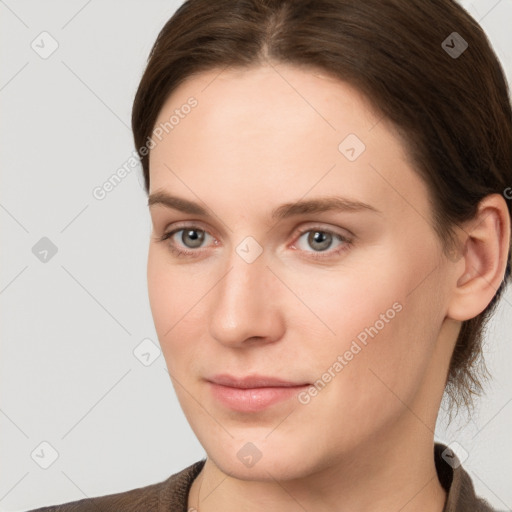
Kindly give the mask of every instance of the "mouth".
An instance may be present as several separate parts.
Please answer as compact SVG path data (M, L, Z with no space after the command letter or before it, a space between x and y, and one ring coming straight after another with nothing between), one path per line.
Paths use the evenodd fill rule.
M301 381L290 381L268 376L253 375L239 378L228 375L217 375L207 380L213 396L218 402L229 409L247 413L252 412L259 412L277 403L289 400L295 396L300 392L308 388L312 384Z

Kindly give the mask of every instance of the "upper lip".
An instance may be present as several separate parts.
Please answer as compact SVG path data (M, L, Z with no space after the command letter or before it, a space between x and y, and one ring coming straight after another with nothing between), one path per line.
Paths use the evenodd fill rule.
M236 388L247 389L251 388L274 387L290 387L303 386L309 384L306 382L296 382L280 379L270 376L256 375L252 375L241 377L236 377L225 374L220 375L216 375L206 380L216 384Z

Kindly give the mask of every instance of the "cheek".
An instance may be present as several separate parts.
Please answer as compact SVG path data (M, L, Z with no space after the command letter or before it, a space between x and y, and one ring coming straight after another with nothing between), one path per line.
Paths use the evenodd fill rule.
M153 320L161 348L169 370L174 376L185 375L196 362L202 360L198 354L201 348L201 342L204 338L207 326L207 321L205 309L207 302L205 294L211 287L213 283L207 280L208 276L193 275L186 267L170 263L167 255L159 248L151 247L148 254L147 278L148 286L148 294Z
M160 342L165 342L168 337L172 337L172 333L182 322L186 322L189 317L194 314L194 306L205 292L206 283L203 277L196 276L186 267L171 262L170 257L165 250L159 247L150 247L148 255L147 275L148 287L148 295L156 329L161 338Z
M148 255L147 273L148 291L148 296L152 314L156 330L161 342L163 341L163 334L171 325L172 319L168 313L172 310L174 290L172 282L172 277L167 267L163 262L158 250L150 247Z
M404 404L411 404L425 377L437 337L438 309L432 299L436 292L435 282L426 282L413 293L409 293L418 282L420 266L412 265L406 268L398 264L382 268L381 278L376 282L372 274L361 275L359 285L352 281L352 286L324 285L322 291L328 294L329 300L322 300L322 319L329 323L337 335L323 336L322 343L309 346L308 360L315 369L314 373L319 391L302 410L305 422L318 423L320 417L327 438L342 443L369 435L395 422L406 410Z
M298 326L302 320L301 331L312 333L311 326L315 325L316 336L301 336L308 347L308 359L314 363L318 379L343 356L343 369L337 366L338 372L345 375L339 389L343 392L356 389L368 396L381 396L381 391L391 395L386 385L404 398L411 397L424 375L436 342L442 319L438 288L439 274L435 271L436 247L426 242L420 254L412 257L407 243L398 242L379 252L378 258L370 258L340 272L332 272L332 277L317 275L313 288L307 278L302 277L293 281L303 301L319 316L318 320L308 313L306 319L297 317Z
M176 271L175 267L166 262L159 248L150 248L148 256L147 278L148 284L148 296L154 324L165 359L169 363L168 355L171 353L178 358L182 351L173 349L178 339L177 334L186 318L180 321L185 315L185 307L190 308L187 293L188 287L183 287L181 273Z

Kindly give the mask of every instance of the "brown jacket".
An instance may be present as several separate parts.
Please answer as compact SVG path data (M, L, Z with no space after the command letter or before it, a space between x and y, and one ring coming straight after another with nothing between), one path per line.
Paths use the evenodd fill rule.
M205 459L197 462L159 483L114 494L92 498L88 498L53 506L36 509L28 512L156 512L187 512L187 503L190 486L203 467ZM447 492L447 498L443 512L496 512L486 501L476 496L471 480L468 474L455 458L451 465L446 462L442 456L446 446L440 443L435 443L434 453L436 468L440 482Z

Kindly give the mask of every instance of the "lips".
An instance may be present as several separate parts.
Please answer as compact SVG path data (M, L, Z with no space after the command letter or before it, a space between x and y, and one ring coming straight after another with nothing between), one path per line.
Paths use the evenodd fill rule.
M242 389L256 388L273 387L295 387L308 385L310 383L303 381L289 381L269 376L253 375L236 378L227 374L220 375L217 375L207 380L215 384Z
M209 388L214 399L225 408L242 413L254 413L262 411L273 405L289 400L296 396L299 392L310 386L310 384L302 382L284 380L273 377L256 375L237 378L229 375L217 375L208 380Z

